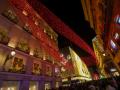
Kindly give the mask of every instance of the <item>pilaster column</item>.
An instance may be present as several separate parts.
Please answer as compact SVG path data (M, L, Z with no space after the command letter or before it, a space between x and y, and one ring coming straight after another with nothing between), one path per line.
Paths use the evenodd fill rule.
M25 69L27 74L31 74L32 70L32 68L33 60L30 58L27 59L27 60Z
M0 80L0 89L2 86L3 80Z
M38 84L38 90L45 90L45 83L44 79L43 79L39 81Z
M29 80L24 80L20 82L19 90L29 90L29 82L30 84Z
M51 82L51 88L56 88L56 81L54 77L53 80Z

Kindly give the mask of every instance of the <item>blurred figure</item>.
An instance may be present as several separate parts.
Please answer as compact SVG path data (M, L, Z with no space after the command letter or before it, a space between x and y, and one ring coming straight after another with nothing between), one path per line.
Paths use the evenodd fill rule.
M120 90L120 77L117 78L118 90Z
M117 90L118 87L117 84L116 80L112 78L113 79L108 80L106 88L106 90Z
M91 84L88 88L90 89L88 90L96 90L96 87L95 86Z

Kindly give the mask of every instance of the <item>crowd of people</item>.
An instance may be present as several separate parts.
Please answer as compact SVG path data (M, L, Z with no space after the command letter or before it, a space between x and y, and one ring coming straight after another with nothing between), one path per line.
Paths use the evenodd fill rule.
M51 89L54 90L120 90L120 77L115 77L113 78L109 78L97 80L87 82L81 83L76 82L75 84L75 82L70 84L71 85L65 86L61 86L57 89Z

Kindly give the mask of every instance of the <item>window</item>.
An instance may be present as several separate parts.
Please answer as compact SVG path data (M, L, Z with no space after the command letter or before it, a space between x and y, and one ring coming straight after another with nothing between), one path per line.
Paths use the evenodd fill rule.
M5 10L2 14L4 16L14 23L18 23L18 19L14 12L12 10L8 9L9 10Z
M113 40L110 40L110 48L112 52L113 56L114 55L118 52L118 48L116 44Z
M117 39L119 39L119 34L117 33L116 32L114 38Z
M111 47L115 49L116 47L116 45L113 41L112 39L110 42Z

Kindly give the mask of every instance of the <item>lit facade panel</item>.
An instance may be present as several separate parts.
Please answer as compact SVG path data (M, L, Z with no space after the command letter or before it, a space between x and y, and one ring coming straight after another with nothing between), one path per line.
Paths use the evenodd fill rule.
M92 41L95 54L98 62L97 65L99 72L100 76L105 77L106 77L105 69L105 65L104 60L105 62L104 58L105 56L104 53L105 55L104 51L103 44L101 41L103 40L99 39L101 38L96 36Z
M91 29L92 27L94 29L93 14L92 7L91 5L91 1L89 0L81 0L82 5L84 13L85 19L90 22Z
M15 81L4 81L3 84L2 88L1 86L0 89L3 90L19 90L19 82Z
M86 2L85 0L81 0L82 5L85 17L86 20L89 21L88 11L87 7Z
M90 80L91 78L90 72L89 71L86 65L81 59L75 52L75 51L70 48L69 47L70 51L70 52L73 64L76 76L79 77L81 78L79 79L81 79ZM86 79L85 78L86 76Z

